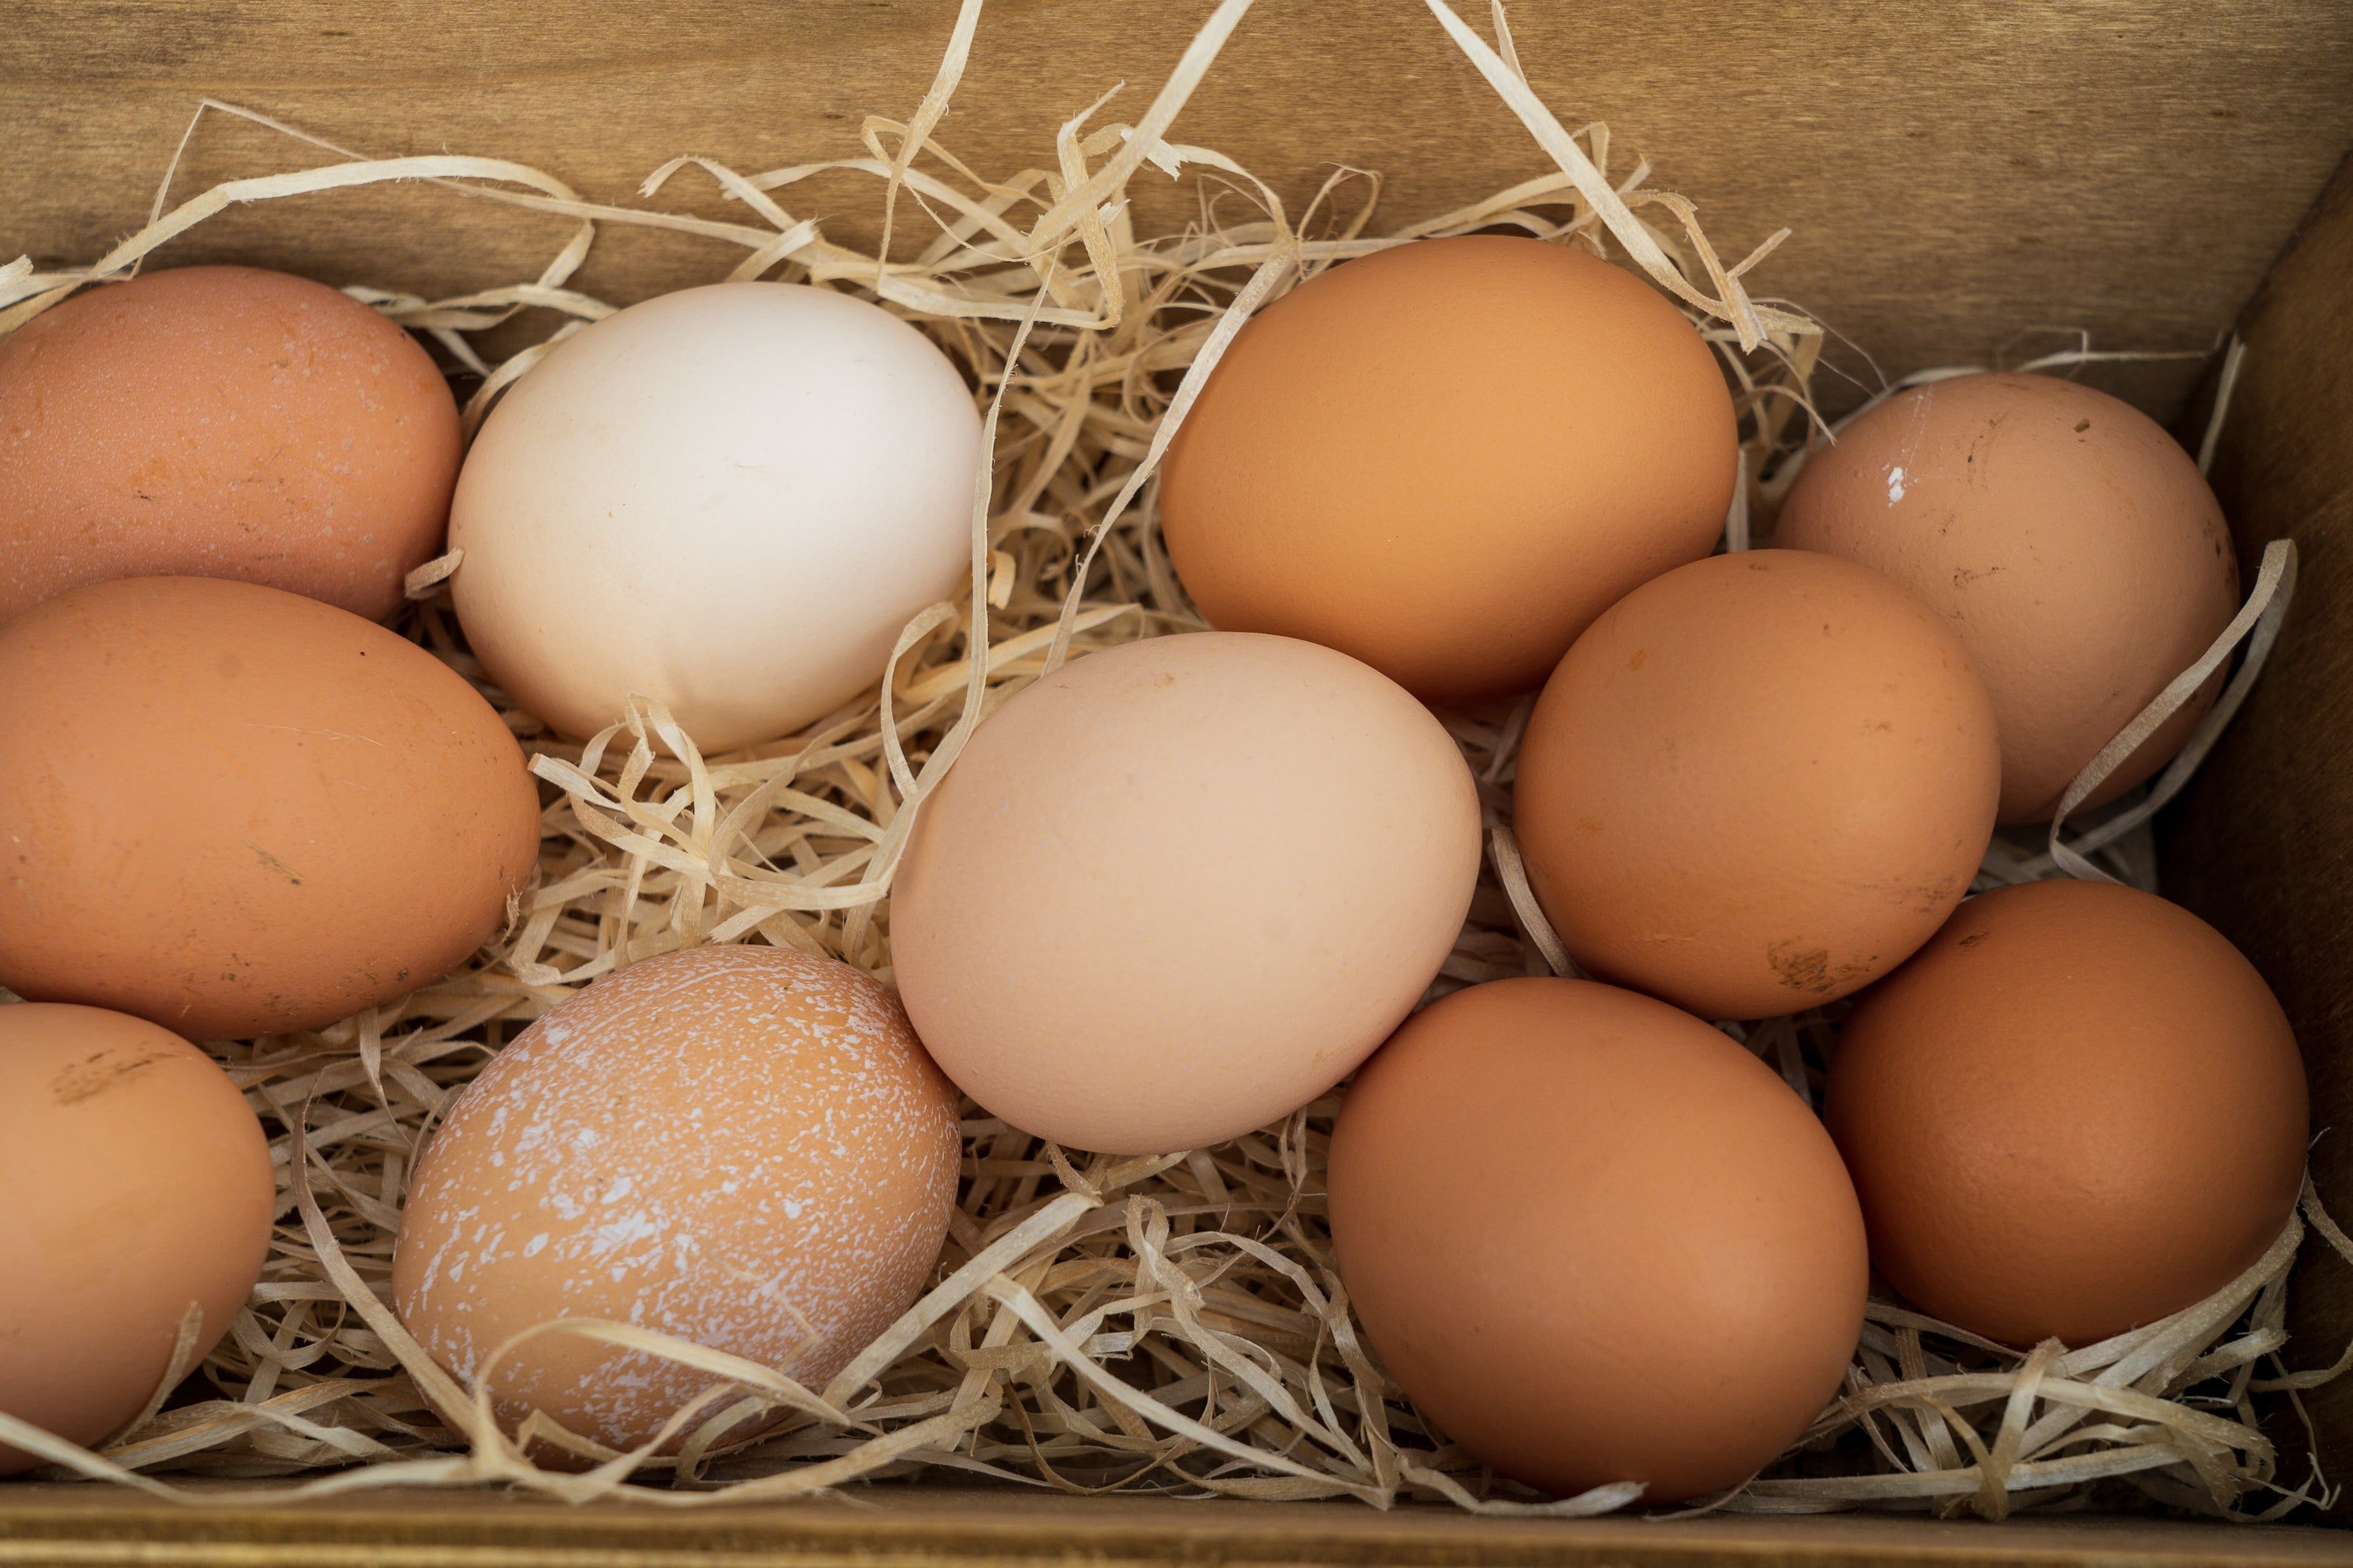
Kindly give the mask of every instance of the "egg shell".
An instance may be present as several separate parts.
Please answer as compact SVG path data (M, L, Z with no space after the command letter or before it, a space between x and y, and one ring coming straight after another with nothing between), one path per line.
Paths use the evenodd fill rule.
M2221 935L2180 907L2119 884L2054 879L2002 889L1971 900L1914 960L1862 999L1843 1029L1831 1064L1824 1112L1856 1179L1880 1272L1921 1310L1989 1338L2022 1347L2050 1337L2081 1347L2196 1303L2251 1266L2284 1228L2300 1192L2309 1123L2306 1080L2291 1026L2262 977Z
M967 575L980 424L970 393L953 363L917 330L870 302L812 286L749 281L683 289L626 309L560 344L508 391L486 421L459 477L449 541L464 555L451 583L456 609L482 665L520 704L565 734L582 737L620 719L632 694L663 702L704 751L723 751L793 731L876 684L897 637L916 613L959 592Z
M0 1005L0 1411L85 1447L100 1444L138 1415L169 1369L184 1318L192 1304L202 1310L195 1355L200 1359L228 1331L266 1264L277 1194L268 1142L253 1112L223 1070L190 1043L146 1021L98 1008L30 1003ZM0 1477L36 1467L37 1457L0 1442Z
M882 984L832 959L765 947L715 946L663 954L599 981L533 1023L462 1094L421 1161L405 1208L392 1279L399 1318L442 1364L470 1384L511 1336L566 1316L613 1319L744 1356L819 1389L912 1303L931 1277L955 1202L960 1146L955 1096ZM535 1406L577 1434L621 1449L650 1441L671 1415L713 1385L708 1373L572 1334L528 1339L491 1373L497 1413L512 1425Z
M1857 418L1800 471L1773 534L1776 544L1837 554L1886 573L1949 619L1992 693L2003 742L2002 822L2047 819L2081 768L2221 633L2239 603L2238 567L2220 505L2191 459L2163 428L2128 404L2091 388L2036 374L1978 374L1935 382L1900 394ZM2087 798L2095 806L2145 781L2176 753L2221 687L2219 674Z
M895 882L890 914L895 974L915 1026L948 1075L994 1115L1056 1143L1116 1153L1173 1152L1232 1138L1285 1116L1329 1089L1375 1048L1417 1001L1451 949L1470 904L1482 847L1476 791L1458 749L1439 722L1404 690L1356 659L1293 638L1208 632L1147 639L1076 658L1010 699L978 729L919 817Z
M1497 1472L1556 1495L1622 1479L1645 1482L1644 1503L1667 1503L1739 1483L1793 1443L1836 1394L1860 1334L1869 1277L1863 1227L1852 1188L1821 1123L1770 1070L1718 1031L1664 1004L1595 982L1545 978L1499 981L1452 993L1412 1017L1350 1087L1332 1138L1328 1186L1332 1233L1341 1276L1370 1345L1420 1412Z
M0 341L0 624L66 589L109 579L161 574L213 576L258 583L319 599L371 619L387 618L403 602L404 576L438 551L461 453L459 415L448 384L422 346L385 316L330 287L282 272L211 265L155 271L75 294Z
M347 612L269 587L207 578L139 578L86 586L47 601L0 630L0 732L9 737L0 787L0 982L27 998L117 1007L200 1039L315 1028L437 981L497 931L536 863L538 798L517 743L495 711L455 672L413 643Z
M1723 528L1735 481L1736 434L1729 391L1709 348L1682 313L1642 279L1583 252L1520 237L1473 236L1414 242L1330 268L1259 312L1236 337L1182 424L1164 462L1158 502L1168 551L1184 585L1212 625L1320 641L1367 662L1431 702L1462 702L1534 689L1593 617L1643 580L1708 552Z
M1716 556L1662 575L1612 607L1564 658L1534 710L1517 761L1514 823L1538 903L1577 963L1598 977L1633 986L1713 1018L1749 1018L1797 1012L1848 994L1893 968L1927 939L1965 895L1991 834L2000 764L1991 703L1958 640L1924 605L1871 571L1829 557L1783 550Z

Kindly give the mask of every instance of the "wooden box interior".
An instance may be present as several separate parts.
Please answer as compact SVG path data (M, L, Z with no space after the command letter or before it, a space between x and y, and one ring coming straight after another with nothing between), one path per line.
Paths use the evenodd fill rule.
M1718 247L1736 257L1785 223L1795 234L1750 282L1811 310L1887 373L2022 356L2086 331L2096 348L2209 352L2235 322L2250 349L2212 477L2247 562L2278 536L2299 541L2304 582L2273 666L2191 791L2160 824L2166 890L2221 926L2268 975L2296 1025L2313 1079L2316 1179L2340 1216L2352 1218L2353 917L2353 5L2321 0L2220 7L2191 0L2099 0L2028 8L2000 1L1520 0L1510 19L1531 83L1566 121L1607 120L1618 174L1648 156L1654 186L1692 196ZM272 113L364 154L479 152L544 166L595 197L621 200L663 158L695 151L747 170L849 153L867 113L909 114L931 80L955 11L944 0L591 7L541 1L417 0L363 8L298 0L163 8L132 0L16 0L0 63L0 255L79 264L140 225L189 114L206 94ZM1853 1563L1893 1561L2041 1563L2353 1560L2353 1506L2303 1527L2245 1529L2134 1518L1943 1524L1919 1519L1487 1521L1433 1509L1101 1499L900 1485L821 1504L682 1513L416 1493L276 1509L173 1507L94 1488L0 1483L0 1563L500 1563L727 1562ZM1544 157L1415 0L1260 0L1176 125L1181 140L1221 149L1302 203L1335 163L1380 172L1387 224L1430 215L1543 170ZM1051 128L1124 79L1109 117L1138 113L1211 7L1208 0L996 0L940 139L984 171L1051 163ZM164 253L166 263L232 259L436 294L506 279L537 265L564 233L428 190L376 188L227 215ZM717 258L693 239L623 230L603 239L577 286L623 302L709 277ZM2308 1258L2295 1281L2295 1360L2331 1360L2353 1334L2353 1270ZM2091 379L2184 429L2211 389L2211 365L2186 358L2100 369ZM289 144L226 125L197 140L174 190L290 165ZM2327 1475L2353 1475L2353 1376L2309 1399ZM1139 224L1180 224L1200 193L1176 184L1139 185ZM845 190L834 233L866 238L873 204Z

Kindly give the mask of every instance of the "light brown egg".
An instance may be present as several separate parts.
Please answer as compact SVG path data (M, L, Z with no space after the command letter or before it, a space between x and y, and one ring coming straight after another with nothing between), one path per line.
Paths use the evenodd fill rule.
M226 1334L258 1281L267 1257L277 1191L268 1142L253 1112L220 1067L185 1040L141 1019L88 1006L26 1004L0 1005L0 1411L85 1447L102 1442L137 1416L167 1372L189 1306L202 1312L194 1356L200 1358ZM0 1477L35 1467L37 1457L0 1442Z
M244 267L207 266L153 271L69 298L0 342L0 624L68 588L112 578L167 574L232 578L287 589L378 620L399 607L405 575L438 551L461 453L458 412L447 383L419 343L378 311L327 286L290 275Z
M469 1086L427 1148L406 1202L394 1267L394 1301L404 1325L469 1386L511 1336L566 1316L615 1320L744 1356L819 1389L909 1306L931 1277L954 1205L960 1149L955 1091L927 1058L895 999L882 984L834 960L766 947L715 946L655 957L596 983L534 1022ZM713 1385L705 1372L561 1332L527 1340L489 1373L498 1413L512 1425L536 1407L576 1434L620 1449L652 1440L666 1420Z
M1516 978L1455 992L1415 1016L1371 1060L1348 1092L1332 1140L1329 1213L1340 1272L1370 1344L1421 1413L1498 1472L1555 1494L1621 1479L1645 1482L1644 1502L1670 1502L1737 1484L1792 1444L1835 1395L1860 1334L1868 1280L1862 1219L1839 1155L1815 1115L1771 1071L1721 1033L1662 1003L1588 981Z
M2252 1265L2284 1227L2300 1191L2308 1127L2306 1079L2289 1023L2260 975L2222 935L2175 904L2117 884L2063 880L2009 887L1969 900L1910 963L1862 999L1842 1031L1831 1070L1825 1112L1862 1195L1876 1267L1919 1310L1989 1338L2022 1346L2052 1337L2080 1347L2196 1303Z
M2190 458L2162 427L2130 405L2096 390L2038 374L1978 374L1933 383L1898 395L1856 419L1801 471L1775 528L1775 544L1841 555L1883 572L1919 595L1952 625L1991 691L2003 741L2002 821L2048 819L2074 774L2221 633L2238 605L2238 568L2219 504ZM2088 802L2100 805L2149 777L2178 751L2220 687L2219 678L2129 757Z
M1923 604L1868 570L1823 555L1762 550L1713 557L1657 578L1602 616L1563 660L1535 707L1519 755L1514 797L1515 829L1541 908L1580 967L1715 1018L1748 1018L1796 1012L1848 994L1890 970L1926 940L1965 894L1991 834L2000 757L1990 700L1957 638Z
M1185 586L1212 625L1319 641L1364 660L1427 700L1459 703L1535 689L1593 617L1642 581L1707 552L1721 531L1734 488L1736 437L1727 384L1706 343L1671 302L1635 275L1567 247L1504 235L1423 240L1341 264L1304 283L1253 318L1236 337L1177 432L1161 475L1159 502L1167 547Z
M1470 903L1482 848L1476 789L1456 745L1428 710L1378 672L1334 650L1286 637L1208 632L1134 642L1075 659L1012 698L980 727L921 816L896 879L890 916L895 974L914 1025L944 1069L987 1110L1023 1131L1082 1149L1122 1153L1176 1152L1235 1137L1288 1115L1349 1073L1407 1016L1452 948Z
M0 769L0 983L28 998L118 1007L200 1039L317 1027L438 980L497 931L537 859L538 797L517 744L495 711L455 672L417 646L355 615L273 588L206 578L135 578L73 589L0 627L0 733L8 736L8 765Z

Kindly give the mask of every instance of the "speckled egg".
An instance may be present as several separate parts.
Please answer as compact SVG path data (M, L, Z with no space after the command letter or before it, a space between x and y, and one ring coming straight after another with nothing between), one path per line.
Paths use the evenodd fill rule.
M319 282L252 267L208 266L163 269L79 292L0 341L0 624L67 588L112 578L164 574L229 577L315 597L373 620L387 617L402 604L404 575L438 550L460 461L460 419L448 384L418 342L377 310Z
M406 1202L394 1267L394 1304L406 1328L470 1387L493 1352L520 1331L567 1316L615 1320L744 1356L819 1389L913 1300L933 1272L955 1200L960 1147L955 1090L931 1062L889 989L836 960L761 946L712 946L655 957L596 983L529 1026L461 1095L423 1156ZM708 1374L640 1352L562 1333L537 1336L499 1362L491 1384L500 1417L515 1423L535 1407L579 1436L621 1449L650 1441L667 1418L712 1386Z

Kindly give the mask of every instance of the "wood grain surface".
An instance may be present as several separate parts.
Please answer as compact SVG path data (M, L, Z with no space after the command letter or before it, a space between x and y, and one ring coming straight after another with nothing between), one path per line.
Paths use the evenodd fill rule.
M2201 0L1519 0L1513 26L1531 82L1567 121L1608 120L1620 173L1647 154L1659 186L1693 196L1717 247L1737 257L1782 224L1796 231L1756 284L1810 307L1889 371L2029 353L2082 328L2102 347L2202 351L2233 316L2353 138L2353 6L2337 0L2274 0L2219 9ZM137 226L199 96L215 93L379 155L446 151L508 156L548 168L593 195L621 200L665 157L697 151L749 170L852 153L864 114L909 115L930 81L955 10L946 0L588 6L542 0L392 0L363 7L322 0L12 0L0 64L0 251L79 263ZM1175 128L1180 138L1225 150L1299 200L1337 163L1384 173L1383 211L1398 222L1440 211L1546 168L1541 153L1415 0L1261 0ZM1052 127L1122 80L1110 117L1138 115L1205 15L1211 0L993 0L943 139L991 174L1050 162ZM554 250L565 227L425 189L338 195L228 215L174 247L178 259L237 258L350 282L441 291L517 278ZM727 260L705 241L616 232L581 283L620 301L710 277ZM219 124L199 137L177 189L321 160L258 131ZM2180 363L2099 372L2101 382L2166 415L2189 391L2197 367ZM842 184L805 198L842 238L871 233L872 186ZM1146 226L1180 223L1198 197L1152 177L1138 187ZM1484 4L1461 7L1483 30Z
M2231 936L2272 983L2295 1025L2306 1056L2313 1099L2313 1176L2340 1221L2353 1219L2353 165L2338 176L2251 307L2243 325L2249 352L2211 477L2249 569L2266 541L2295 537L2302 563L2297 596L2264 677L2189 792L2163 822L2163 887ZM2291 1280L2291 1325L2297 1364L2325 1364L2353 1339L2353 1269L2312 1247ZM2340 1380L2307 1396L2320 1435L2323 1472L2335 1479L2353 1469L2353 1380ZM2353 1521L2353 1502L2340 1502L2336 1517Z
M132 1500L91 1487L0 1486L0 1565L192 1563L224 1568L664 1568L771 1564L805 1568L940 1568L946 1564L991 1564L1005 1568L1187 1568L1283 1563L1348 1568L1867 1568L1919 1564L1950 1568L2248 1568L2353 1562L2353 1532L2095 1518L1983 1524L1884 1518L1480 1520L1429 1505L1380 1513L1349 1502L1293 1504L1112 1498L890 1484L854 1489L838 1500L691 1511L565 1505L491 1495L387 1494L274 1509L203 1509Z

